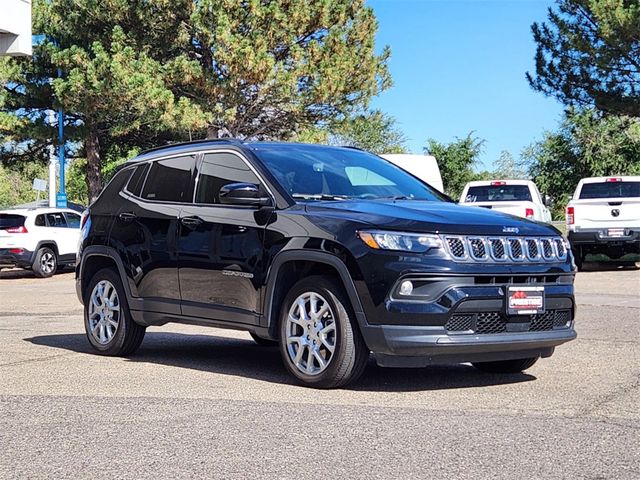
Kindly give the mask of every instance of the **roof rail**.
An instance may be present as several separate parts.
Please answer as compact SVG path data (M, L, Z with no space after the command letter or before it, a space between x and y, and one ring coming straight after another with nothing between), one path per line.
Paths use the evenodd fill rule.
M204 139L185 142L179 142L171 143L149 149L148 149L141 152L136 156L140 156L157 151L175 147L195 145L210 143L215 142L235 144L237 145L243 143L243 141L239 139L235 138L216 138L214 139Z

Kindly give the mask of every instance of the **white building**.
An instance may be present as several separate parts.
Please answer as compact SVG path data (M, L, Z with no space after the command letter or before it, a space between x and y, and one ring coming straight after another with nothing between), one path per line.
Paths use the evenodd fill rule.
M8 55L11 56L30 56L32 52L31 6L31 0L0 0L0 56Z

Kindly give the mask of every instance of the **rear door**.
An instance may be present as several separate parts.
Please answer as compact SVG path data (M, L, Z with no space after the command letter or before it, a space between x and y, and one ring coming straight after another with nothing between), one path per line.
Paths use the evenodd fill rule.
M258 317L260 286L264 277L263 244L265 227L257 224L255 218L256 207L222 205L219 200L219 191L222 186L232 183L251 183L264 187L245 159L235 152L206 153L199 168L194 204L182 206L178 246L180 287L182 298L182 311L184 315L250 324L256 324Z
M56 244L59 257L69 256L70 254L75 252L75 245L72 249L69 244L67 222L63 212L59 211L55 212L51 212L45 213L46 225L46 231L45 235L47 239L53 240Z
M178 216L183 203L191 201L193 176L195 172L195 155L182 155L151 161L147 173L143 165L141 172L134 172L127 187L140 192L139 197L125 192L122 196L121 204L110 235L110 241L125 260L125 266L127 273L135 284L139 296L145 300L145 309L151 311L176 314L180 314L180 293L178 279L176 243L178 232ZM131 185L132 180L145 183L143 187Z

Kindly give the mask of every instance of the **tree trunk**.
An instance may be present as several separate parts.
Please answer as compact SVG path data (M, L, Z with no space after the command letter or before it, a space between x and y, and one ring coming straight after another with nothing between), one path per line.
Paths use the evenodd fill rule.
M218 137L219 131L218 127L213 125L209 125L207 128L207 134L206 139L217 139Z
M90 126L86 137L85 138L85 149L87 157L86 174L86 180L88 191L89 203L93 202L98 196L102 188L101 169L100 149L98 136L95 127Z

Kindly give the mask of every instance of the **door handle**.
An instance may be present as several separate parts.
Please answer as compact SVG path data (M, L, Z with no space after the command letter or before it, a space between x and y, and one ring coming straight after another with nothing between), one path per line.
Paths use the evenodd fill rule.
M137 217L137 215L133 212L123 212L119 214L119 218L124 221L131 221Z
M196 228L204 222L200 217L194 216L191 216L187 217L183 217L180 219L182 224L187 227L192 229Z

